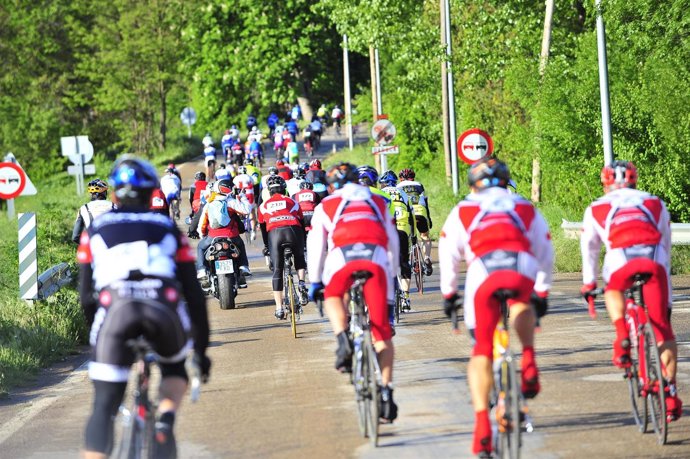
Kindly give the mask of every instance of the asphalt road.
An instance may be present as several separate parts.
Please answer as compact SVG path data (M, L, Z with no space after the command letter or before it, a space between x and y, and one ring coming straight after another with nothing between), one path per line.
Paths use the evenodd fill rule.
M470 457L473 416L466 380L466 368L470 351L467 334L453 335L442 311L437 269L427 281L425 295L412 294L413 311L403 316L396 335L395 397L400 407L400 417L392 426L383 426L379 448L374 449L358 433L353 392L346 377L333 371L335 341L325 320L319 317L312 303L307 306L298 327L298 338L293 340L288 323L274 319L269 273L260 254L261 245L258 240L249 247L253 278L237 299L242 309L221 311L215 299L208 299L212 332L209 354L214 363L211 379L197 404L184 403L176 429L181 458L427 458ZM580 458L586 456L612 458L690 458L690 411L684 409L684 417L670 425L668 446L658 446L652 434L639 435L630 414L627 389L620 372L610 364L613 329L602 310L598 319L591 320L577 293L581 282L577 274L558 274L551 295L551 311L537 336L537 357L542 373L542 392L530 405L536 431L524 437L523 458ZM77 457L83 430L93 394L82 365L84 356L78 356L45 372L33 386L18 390L0 403L0 458L52 458ZM673 320L679 343L679 389L681 397L690 401L690 276L673 277L675 302ZM199 163L182 165L183 185L191 183L194 171L201 168ZM326 137L323 150L330 151L331 145Z

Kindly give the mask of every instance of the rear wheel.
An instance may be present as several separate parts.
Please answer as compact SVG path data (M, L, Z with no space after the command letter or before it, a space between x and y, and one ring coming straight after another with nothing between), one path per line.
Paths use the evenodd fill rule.
M235 302L234 285L235 283L233 274L222 274L217 276L218 282L218 297L221 310L234 309L235 307Z
M400 314L402 307L402 303L403 299L402 292L398 287L396 290L394 312L395 320L396 324L399 323L400 319Z
M627 369L625 374L632 408L632 414L639 431L643 433L647 432L648 421L647 398L642 395L641 388L640 373L644 371L644 356L639 352L642 350L643 340L633 338L638 335L637 324L634 322L629 324L629 335L633 340L633 344L637 344L631 347L631 357L632 363L631 367Z
M502 412L497 413L497 422L499 422L498 437L498 457L509 459L519 459L520 455L521 428L520 415L520 397L517 374L514 357L509 354L505 358L501 364L500 377L500 384L497 390L498 396L498 401L502 400L502 405L499 401L499 408Z
M288 312L290 316L291 327L293 338L297 338L296 319L297 312L296 309L296 303L294 283L292 275L288 274L287 277L287 283L288 305L289 309Z
M667 437L667 426L665 398L665 381L663 377L661 362L655 335L650 324L646 323L644 327L644 345L646 361L648 393L647 398L650 408L651 419L653 428L656 435L658 444L662 445L666 443Z
M423 274L420 249L418 245L414 245L412 249L411 259L410 264L411 264L412 272L417 290L421 294L423 294Z
M369 411L369 406L368 383L370 377L369 373L370 369L368 362L368 348L362 343L359 354L353 356L353 371L352 375L358 412L358 423L361 435L364 437L368 437Z
M373 347L369 331L365 331L364 347L367 351L367 360L364 365L368 367L368 391L368 409L367 432L370 442L374 447L378 446L379 408L378 399L379 401L379 388L376 370L378 368L377 355Z

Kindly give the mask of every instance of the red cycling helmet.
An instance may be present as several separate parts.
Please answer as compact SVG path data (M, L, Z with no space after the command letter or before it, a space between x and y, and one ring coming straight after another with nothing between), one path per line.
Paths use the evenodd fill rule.
M607 191L620 188L635 188L637 183L638 176L636 167L631 161L623 161L617 160L608 165L604 166L601 171L601 182L605 190Z
M414 170L410 168L404 168L406 169L402 169L399 173L399 178L402 180L414 180L416 175L415 174Z
M283 160L277 160L276 163L277 168L279 166L284 166L285 164Z
M315 159L311 161L309 165L310 167L310 169L322 169L322 165L320 160L319 159Z

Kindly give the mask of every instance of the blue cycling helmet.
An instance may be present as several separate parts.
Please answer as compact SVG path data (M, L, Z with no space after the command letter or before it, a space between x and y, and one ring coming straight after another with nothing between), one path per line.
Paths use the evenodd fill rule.
M377 170L370 166L366 165L365 166L361 166L357 169L358 175L359 183L366 186L376 186L379 178Z
M396 175L394 171L390 170L387 170L387 171L383 173L379 179L379 183L385 186L396 186L398 181L397 175Z
M159 186L159 181L154 167L148 162L132 155L125 155L116 161L109 175L108 181L111 186L115 190L114 193L121 207L148 207L152 191Z

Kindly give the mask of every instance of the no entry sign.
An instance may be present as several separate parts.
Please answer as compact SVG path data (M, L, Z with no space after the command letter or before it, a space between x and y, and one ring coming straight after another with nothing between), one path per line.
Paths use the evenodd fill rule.
M490 155L493 151L493 142L489 134L482 130L474 128L466 131L461 134L457 141L457 153L459 158L468 164L472 164L486 156Z
M8 162L2 162L0 165L0 199L12 199L18 197L21 193L26 185L27 181L24 171L16 164Z

